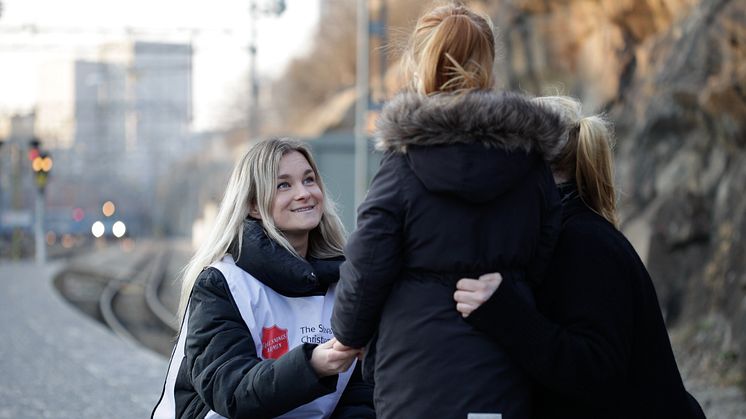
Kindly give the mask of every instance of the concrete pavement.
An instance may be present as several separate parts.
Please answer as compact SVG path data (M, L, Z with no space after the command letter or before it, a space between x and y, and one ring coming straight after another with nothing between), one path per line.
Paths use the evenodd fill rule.
M0 319L2 342L0 346L0 418L144 418L150 416L150 412L160 395L167 365L166 360L138 346L120 339L103 326L79 312L60 297L52 285L52 276L63 267L57 263L39 267L30 263L16 263L0 262Z

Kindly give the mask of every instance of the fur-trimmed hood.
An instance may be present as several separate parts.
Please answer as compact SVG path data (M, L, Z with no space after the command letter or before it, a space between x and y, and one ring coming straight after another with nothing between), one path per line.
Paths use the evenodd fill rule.
M487 91L477 91L464 94L443 94L427 96L412 92L403 92L397 95L385 105L377 124L376 149L406 153L408 146L424 146L454 144L480 144L512 151L519 149L541 152L546 161L551 161L559 152L557 145L562 132L559 117L539 104L531 102L527 97L513 93L498 93Z
M410 92L400 93L385 105L377 124L376 147L380 150L404 154L415 174L430 191L457 195L472 202L484 202L495 198L511 187L530 170L541 164L541 158L550 162L559 151L558 140L562 134L559 118L553 113L523 96L515 94L479 91L462 94L443 94L428 96Z

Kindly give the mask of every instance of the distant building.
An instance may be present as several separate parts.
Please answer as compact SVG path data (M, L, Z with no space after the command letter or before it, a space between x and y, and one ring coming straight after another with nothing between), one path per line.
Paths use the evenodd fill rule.
M180 149L188 146L193 111L192 106L192 50L191 45L142 42L107 44L100 49L100 61L105 64L98 93L100 108L105 114L107 140L118 144L123 148L124 159L120 176L139 184L148 184L162 174L162 169L179 156Z
M192 97L192 46L187 44L128 41L102 45L93 59L51 63L41 72L39 104L37 108L36 133L43 141L45 147L55 151L60 160L58 176L78 180L83 190L86 183L97 185L76 194L78 201L87 201L97 205L96 200L107 199L97 195L112 193L101 190L116 188L136 197L142 212L155 206L155 185L171 162L179 159L184 149L191 149Z
M16 114L0 118L0 138L2 138L6 141L19 141L30 140L34 135L34 130L35 122L37 115L33 112L25 114Z
M77 84L75 79L80 76L75 62L68 60L61 60L47 63L40 68L38 99L36 107L37 118L35 124L35 131L40 137L45 139L45 146L55 149L68 149L72 147L75 141L76 123L75 113L77 108L76 103Z
M50 63L42 70L36 126L36 131L50 149L74 149L89 161L106 160L108 169L118 166L117 175L132 173L131 163L135 162L142 179L155 175L153 168L165 158L176 155L185 142L189 141L192 116L192 45L134 41L109 44L100 47L97 60L83 60ZM123 156L130 160L123 165L111 163Z

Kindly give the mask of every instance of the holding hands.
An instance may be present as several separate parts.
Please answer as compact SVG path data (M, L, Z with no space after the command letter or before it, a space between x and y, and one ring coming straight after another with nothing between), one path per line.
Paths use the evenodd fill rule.
M466 278L460 279L457 283L454 299L457 303L456 308L464 318L468 317L471 313L488 300L498 288L502 282L503 278L499 273L489 273L481 276L477 279Z
M363 348L355 349L345 345L335 339L334 340L333 348L337 350L344 351L351 351L355 352L355 357L356 355L357 359L362 361L365 353L365 348Z
M348 370L360 351L345 346L338 342L335 337L328 341L319 345L313 350L310 362L312 367L319 377L324 377L338 374Z

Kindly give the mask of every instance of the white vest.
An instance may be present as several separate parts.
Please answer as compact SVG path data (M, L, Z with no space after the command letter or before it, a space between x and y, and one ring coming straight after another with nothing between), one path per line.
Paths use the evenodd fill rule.
M262 359L275 359L302 343L312 343L319 344L325 342L333 337L330 322L334 298L335 285L331 285L325 296L314 296L290 298L279 294L237 266L231 256L227 255L222 260L211 265L223 274L241 315L253 338L257 355ZM175 414L174 385L184 354L184 346L188 320L185 316L179 335L178 341L171 358L163 396L153 415L154 418L173 418ZM347 372L339 375L336 392L324 396L284 414L279 418L308 419L328 418L334 410L354 368L354 364ZM215 412L210 410L205 419L223 418Z

